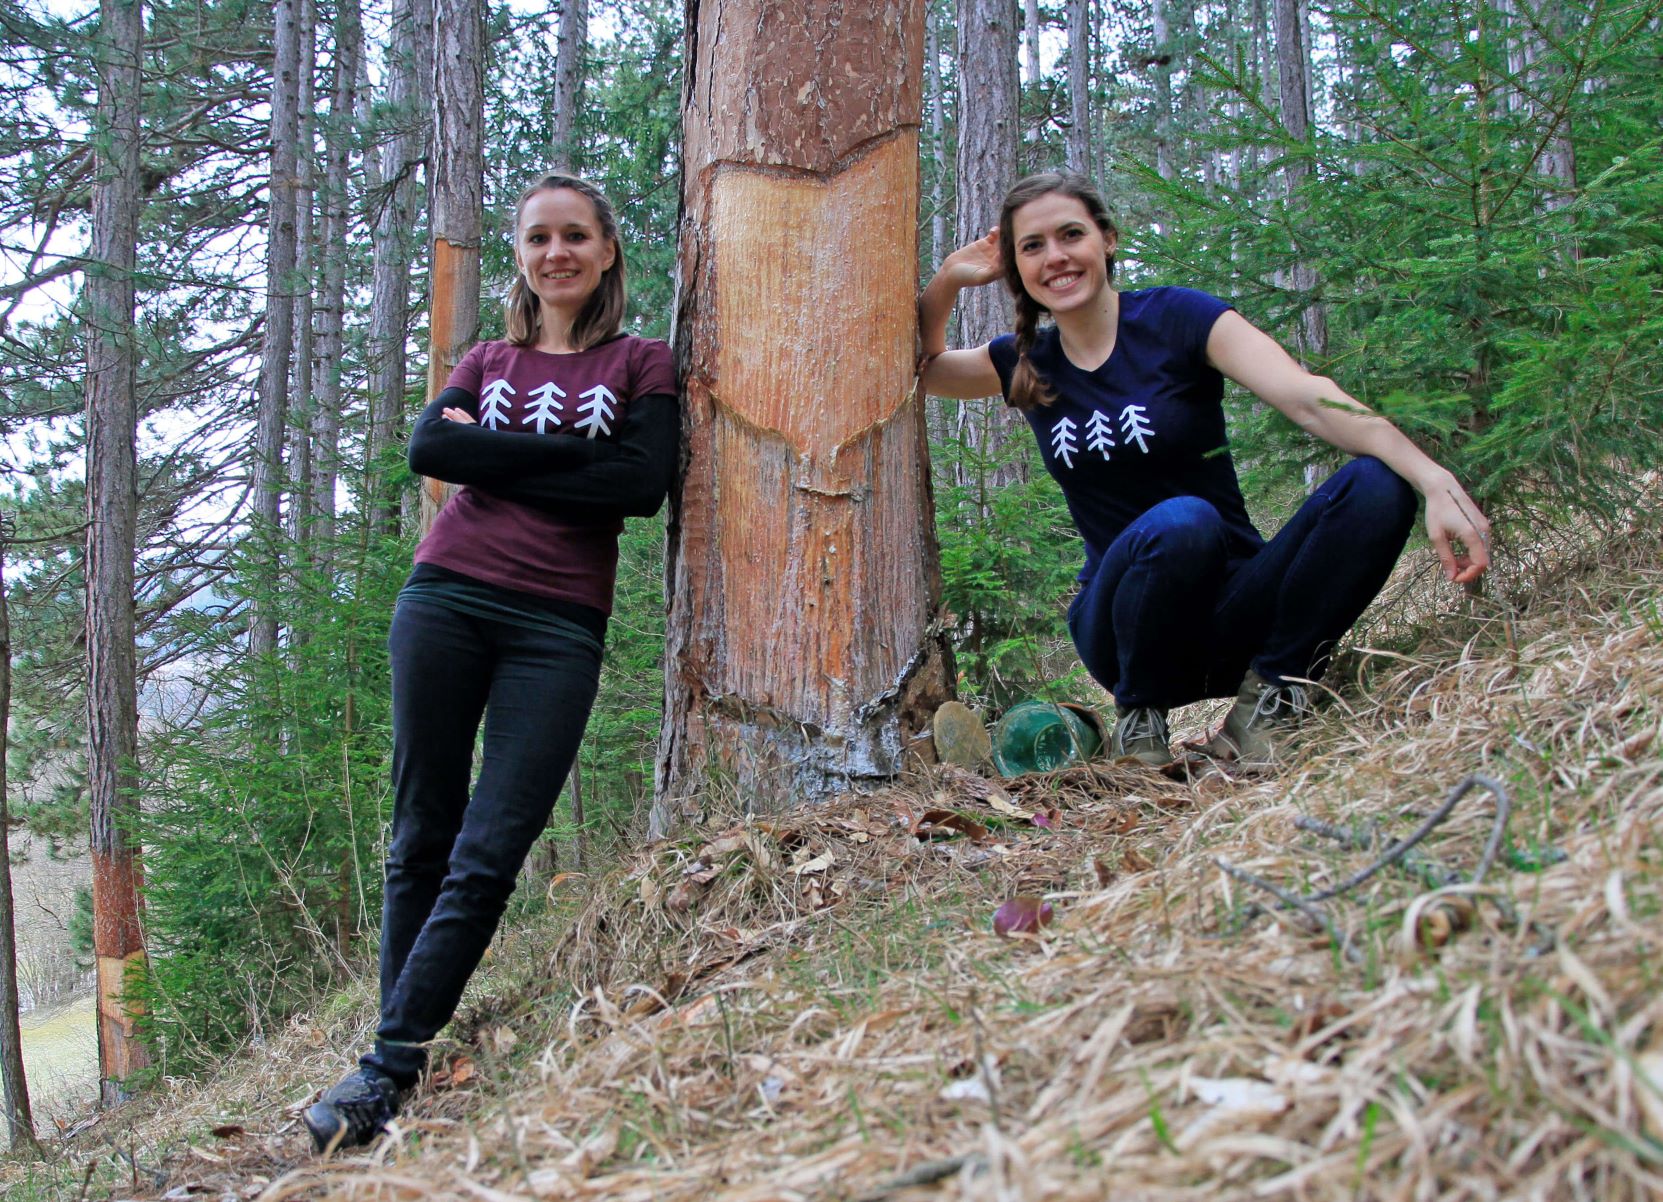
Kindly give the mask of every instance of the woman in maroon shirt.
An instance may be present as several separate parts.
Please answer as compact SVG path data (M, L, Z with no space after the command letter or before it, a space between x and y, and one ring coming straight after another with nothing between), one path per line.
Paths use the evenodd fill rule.
M666 344L619 333L628 298L616 223L606 197L584 180L547 176L519 198L515 227L516 278L507 301L507 339L473 347L413 429L408 458L414 471L464 486L442 511L415 554L416 566L400 595L389 639L394 705L394 819L387 861L380 964L381 1012L374 1048L304 1116L319 1151L368 1143L385 1126L426 1066L426 1046L448 1021L497 926L523 861L543 829L572 763L596 692L623 517L657 513L674 472L679 426L673 365ZM470 789L474 745L483 723L480 773Z

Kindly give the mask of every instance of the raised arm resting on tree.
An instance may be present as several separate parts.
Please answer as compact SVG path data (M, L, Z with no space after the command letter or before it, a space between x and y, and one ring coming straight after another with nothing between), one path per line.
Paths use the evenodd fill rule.
M615 440L538 435L490 429L477 424L478 398L465 389L451 387L428 405L413 427L407 455L411 471L548 510L569 511L573 503L598 516L652 516L661 508L675 469L680 427L677 398L664 393L637 398L624 409Z

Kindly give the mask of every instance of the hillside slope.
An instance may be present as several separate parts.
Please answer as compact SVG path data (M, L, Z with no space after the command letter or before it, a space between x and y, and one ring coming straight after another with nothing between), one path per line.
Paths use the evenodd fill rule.
M557 920L506 934L445 1049L434 1086L415 1098L394 1137L355 1157L312 1158L294 1114L347 1064L370 1022L365 999L271 1039L211 1084L177 1088L80 1138L61 1181L95 1173L93 1196L405 1199L767 1199L1636 1198L1663 1192L1663 1093L1662 1001L1656 980L1663 929L1663 613L1663 551L1654 532L1607 558L1624 563L1562 579L1520 614L1448 617L1414 653L1365 653L1360 684L1328 706L1295 764L1275 776L1236 780L1198 763L1192 780L1100 765L1014 783L1009 794L960 772L781 820L714 825L700 836L643 850L606 878L556 880ZM1329 930L1220 868L1220 860L1287 890L1309 894L1363 870L1474 771L1496 779L1512 801L1507 834L1482 885L1432 886L1477 864L1494 827L1495 795L1478 787L1406 858L1319 907ZM1056 919L1038 935L998 938L988 921L999 902L1017 893L1048 896ZM1295 825L1307 817L1379 843L1359 850Z

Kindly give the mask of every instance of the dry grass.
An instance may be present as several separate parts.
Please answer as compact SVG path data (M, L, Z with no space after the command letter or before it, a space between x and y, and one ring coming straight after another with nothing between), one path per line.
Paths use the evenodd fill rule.
M393 1137L358 1157L314 1160L293 1115L367 1032L369 1008L297 1028L219 1084L178 1089L125 1137L136 1162L161 1165L160 1180L124 1168L143 1197L191 1187L209 1197L508 1200L1021 1199L1640 1199L1663 1191L1663 1007L1654 966L1663 932L1659 824L1663 819L1663 552L1652 534L1623 549L1626 565L1569 577L1521 612L1442 623L1460 634L1407 653L1364 653L1359 685L1329 707L1292 765L1276 776L1236 780L1206 769L1187 781L1105 766L1019 781L1008 796L965 774L941 773L884 794L644 849L605 879L560 881L567 921L512 933L498 946L485 991L457 1024L440 1085L417 1096ZM1514 796L1510 847L1482 886L1432 890L1411 874L1389 869L1326 908L1361 959L1356 962L1299 914L1265 911L1214 864L1219 857L1302 893L1341 879L1371 859L1295 829L1301 815L1401 834L1474 769L1500 777ZM1490 806L1476 793L1419 850L1445 869L1470 868L1489 833ZM1000 940L988 927L997 902L1015 893L1045 893L1058 914L1041 935ZM214 1141L206 1128L228 1119L245 1130ZM207 1146L161 1158L183 1136ZM1047 814L1045 830L1008 810Z

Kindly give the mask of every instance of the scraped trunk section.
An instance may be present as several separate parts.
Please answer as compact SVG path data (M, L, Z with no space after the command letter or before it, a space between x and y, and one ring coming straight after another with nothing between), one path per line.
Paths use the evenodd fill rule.
M457 362L478 339L483 195L484 9L481 0L438 0L434 7L437 62L434 91L434 147L430 189L432 239L429 367L427 395L429 402L441 392ZM420 529L425 533L455 488L434 479L424 480Z
M924 11L920 0L866 0L834 10L777 0L713 0L691 11L678 352L684 373L687 466L670 534L666 707L653 826L656 832L698 811L697 798L718 781L749 809L782 808L893 775L952 681L950 655L936 620L939 580L922 413L914 377L918 131Z

